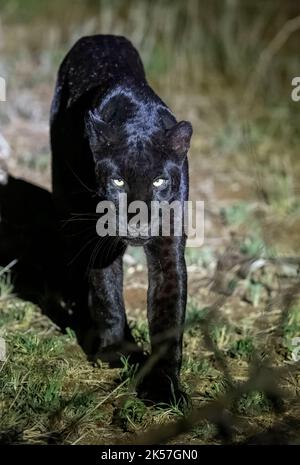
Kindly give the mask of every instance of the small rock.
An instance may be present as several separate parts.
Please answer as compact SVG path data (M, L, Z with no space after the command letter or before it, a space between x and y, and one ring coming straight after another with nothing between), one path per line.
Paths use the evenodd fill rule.
M279 270L279 276L289 278L296 278L299 274L299 264L293 264L283 263L285 264L281 264Z

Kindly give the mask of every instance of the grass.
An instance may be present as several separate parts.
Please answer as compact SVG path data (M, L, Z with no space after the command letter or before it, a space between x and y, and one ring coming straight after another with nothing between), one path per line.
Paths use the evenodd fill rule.
M197 307L194 303L191 303L189 307L188 307L185 324L186 325L187 331L193 331L198 328L199 328L199 324L201 324L205 319L209 310L206 308L201 309Z
M213 251L210 247L204 246L200 249L192 248L187 248L186 251L186 260L187 266L191 265L195 265L201 267L207 268L211 267L211 265L215 263L215 259Z
M203 376L207 375L211 369L211 365L207 359L199 360L195 359L195 357L189 357L184 360L183 365L183 369L184 369L186 373L190 373L194 375Z
M226 382L222 379L220 379L220 380L212 382L209 387L205 394L208 399L213 399L215 400L221 397L225 394L227 385L226 386Z
M288 352L288 356L289 360L293 360L295 361L299 360L300 348L300 310L298 305L294 305L290 310L287 315L285 320L283 323L283 343L286 348Z
M247 203L243 202L231 205L226 208L222 208L221 210L221 214L224 218L225 223L228 225L239 225L244 223L248 220L249 220L250 207Z
M229 345L232 338L232 333L231 328L225 325L214 325L211 330L211 335L213 340L217 346L219 350L224 351L228 346Z
M142 320L135 321L132 326L132 333L137 343L144 345L148 345L148 347L150 343L149 334L148 322L144 320L140 319Z
M10 271L5 268L0 268L0 300L4 300L9 296L10 296L13 291L13 286Z
M1 390L0 403L2 413L0 423L0 437L3 442L7 438L15 437L18 442L49 443L58 441L71 443L74 434L84 428L92 428L105 417L105 412L97 408L99 401L107 396L106 388L103 388L103 373L100 369L96 370L86 362L85 358L79 349L71 331L64 335L58 333L54 326L45 318L41 316L39 310L31 304L17 300L11 296L8 307L2 303L0 309L1 333L5 339L8 353L6 361L1 364L1 376L0 380Z
M244 238L243 242L240 245L240 252L251 257L261 257L265 255L266 246L262 238L259 236L253 234L248 236Z
M240 414L244 414L253 416L257 415L261 415L261 414L270 412L271 408L270 402L263 393L257 391L253 391L252 393L246 394L242 396L238 403L237 409Z
M1 375L0 382L0 404L2 412L0 423L0 442L33 443L97 443L102 441L99 436L99 431L106 431L107 443L118 441L128 433L134 441L135 434L152 425L159 425L177 418L181 418L183 414L182 408L175 402L168 405L157 405L149 408L131 391L130 387L137 368L128 364L128 359L124 358L122 370L110 370L104 365L95 367L88 363L77 345L73 332L69 330L64 336L44 317L40 315L38 308L29 303L7 296L7 300L0 302L0 317L1 333L6 341L8 352L7 360L0 364ZM205 346L201 337L201 326L207 315L207 309L200 310L193 306L188 309L189 325L185 337L185 355L182 372L183 385L193 399L194 405L198 403L196 392L201 392L202 402L208 402L219 398L226 393L227 384L212 354L204 356ZM231 369L234 373L241 359L247 365L253 353L255 341L255 336L240 336L241 327L220 324L212 327L212 337ZM270 413L270 405L264 398L263 393L244 394L237 406L239 414L245 417ZM298 332L299 309L295 306L284 327L286 337L291 337ZM214 430L213 425L200 426L193 430L188 438L194 441L208 441Z
M229 349L229 352L232 357L243 357L247 359L249 359L253 354L255 349L254 347L254 343L253 338L249 337L247 337L236 340Z

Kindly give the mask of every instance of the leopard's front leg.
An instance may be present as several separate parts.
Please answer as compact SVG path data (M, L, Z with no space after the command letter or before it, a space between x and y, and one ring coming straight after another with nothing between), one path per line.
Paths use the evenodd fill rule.
M185 247L185 237L159 237L154 239L144 247L148 263L149 282L148 297L148 317L153 361L157 360L151 372L146 375L140 386L139 391L141 396L156 402L169 402L178 399L182 394L179 383L179 377L182 359L182 342L185 316L187 292L187 275L184 255Z
M90 358L95 359L99 358L103 361L109 362L111 366L121 366L121 360L122 356L130 356L130 361L134 363L142 363L144 357L141 348L136 345L127 322L123 298L123 280L122 257L121 255L108 266L102 269L98 269L92 270L90 277L90 311L93 323L91 327L93 344Z

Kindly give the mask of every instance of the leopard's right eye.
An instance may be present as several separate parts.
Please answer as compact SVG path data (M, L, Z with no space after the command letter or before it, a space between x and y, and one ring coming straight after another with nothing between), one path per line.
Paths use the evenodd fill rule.
M121 178L116 178L118 179L113 179L112 182L118 187L124 187L125 183L124 182Z
M153 186L157 188L162 187L167 184L167 180L163 178L158 178L153 181Z

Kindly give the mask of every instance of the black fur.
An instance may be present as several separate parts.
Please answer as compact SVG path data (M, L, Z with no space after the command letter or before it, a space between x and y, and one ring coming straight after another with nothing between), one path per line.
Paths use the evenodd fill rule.
M188 200L188 172L187 153L192 132L190 123L184 122L178 123L169 109L147 84L142 64L138 54L129 41L122 37L100 35L80 39L69 52L60 67L51 114L51 134L54 200L62 221L70 219L73 214L94 213L99 200L106 199L116 203L119 189L111 183L111 179L120 177L126 181L125 188L129 201L142 200L148 203L152 200ZM98 239L92 228L90 247L86 243L91 237L84 237L84 227L88 221L70 222L65 231L66 261L71 263L69 269L70 295L74 298L83 323L86 315L91 314L97 338L86 342L86 350L106 360L117 361L122 353L130 353L136 349L129 336L122 293L122 256L128 243L137 243L133 238L105 239L95 260L91 263L89 259ZM181 362L182 333L185 315L186 295L185 237L149 238L139 244L144 246L149 268L148 313L152 351L158 354L158 361L150 375L145 378L139 392L145 397L155 400L170 400L172 383L175 394L179 392L179 373ZM167 180L166 187L154 191L152 183L160 175ZM86 245L84 250L74 259L79 249ZM94 219L90 227L96 228Z

